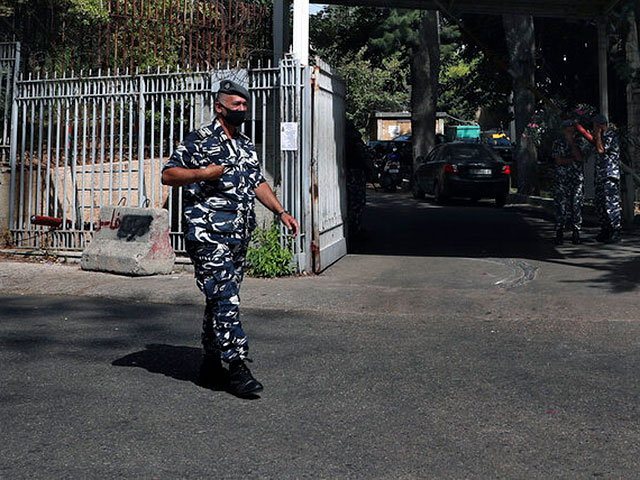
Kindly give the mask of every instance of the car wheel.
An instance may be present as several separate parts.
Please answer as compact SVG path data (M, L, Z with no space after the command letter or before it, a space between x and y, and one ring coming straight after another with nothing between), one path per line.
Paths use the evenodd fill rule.
M411 184L412 196L416 199L423 199L425 195L425 192L421 190L416 179L414 179Z
M506 204L507 196L505 195L501 195L497 197L496 197L495 201L496 205L496 207L501 208Z
M434 186L434 198L436 203L439 204L443 204L446 202L447 198L442 192L442 188L439 182L437 180Z

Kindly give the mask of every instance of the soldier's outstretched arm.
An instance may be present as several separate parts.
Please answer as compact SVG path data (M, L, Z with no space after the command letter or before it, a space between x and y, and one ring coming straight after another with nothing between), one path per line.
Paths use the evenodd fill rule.
M299 233L299 226L295 218L288 213L283 207L267 182L262 182L259 186L254 189L257 199L267 208L275 214L279 215L280 219L294 237Z
M576 123L576 128L577 132L581 134L586 140L592 144L595 144L595 141L593 135L586 130L580 123Z
M202 169L193 169L178 167L172 167L163 171L161 181L162 179L162 184L177 187L187 185L201 181L220 179L224 170L224 166L211 164Z

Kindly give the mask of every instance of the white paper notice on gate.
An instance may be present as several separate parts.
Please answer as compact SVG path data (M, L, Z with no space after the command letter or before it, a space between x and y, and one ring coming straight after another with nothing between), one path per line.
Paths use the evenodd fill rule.
M296 151L298 148L298 122L281 122L281 135L280 139L281 143L281 151Z

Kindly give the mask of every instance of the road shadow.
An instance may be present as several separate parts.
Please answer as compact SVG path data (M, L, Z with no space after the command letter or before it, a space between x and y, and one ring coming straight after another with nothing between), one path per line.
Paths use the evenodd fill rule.
M640 287L640 258L636 252L630 252L628 257L622 257L621 252L605 248L596 251L590 256L585 255L584 252L577 252L565 260L549 260L554 263L571 266L578 266L589 269L602 274L597 278L592 278L587 281L595 287L599 287L604 286L609 288L612 293L623 293L635 291ZM585 280L565 280L564 283L585 283Z
M113 361L111 365L122 367L135 367L142 368L152 373L158 373L182 381L187 381L199 387L215 391L224 391L241 399L258 399L260 395L247 395L239 396L229 391L228 376L225 369L220 377L211 382L202 382L199 373L202 360L202 350L199 348L161 344L147 344L144 350L132 353Z
M497 208L492 201L473 202L462 200L451 200L445 205L435 205L432 200L416 200L407 194L390 194L368 191L366 208L363 217L364 236L350 243L350 253L382 255L517 258L542 260L564 257L553 247L550 231L553 227L540 218L544 213L533 212L531 217L523 215L522 207Z
M198 377L199 369L202 358L202 351L198 348L160 344L147 344L143 350L129 354L112 362L113 366L142 368L152 373L159 373L178 380L191 382L198 385Z
M554 217L542 207L523 205L510 205L498 209L492 201L449 200L445 205L436 205L432 199L417 200L405 193L392 194L368 191L366 208L363 217L364 235L350 243L350 253L377 255L484 258L515 258L548 262L591 270L597 275L585 279L565 281L588 283L595 287L604 287L615 293L629 292L640 288L640 234L624 231L622 244L605 245L594 240L600 227L588 217L583 223L583 244L571 245L569 233L563 246L554 245Z

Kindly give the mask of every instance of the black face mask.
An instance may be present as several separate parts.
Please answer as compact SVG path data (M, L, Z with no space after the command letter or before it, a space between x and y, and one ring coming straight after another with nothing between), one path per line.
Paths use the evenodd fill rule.
M246 110L232 110L223 105L227 112L225 115L222 115L226 122L235 127L240 127L246 118Z

